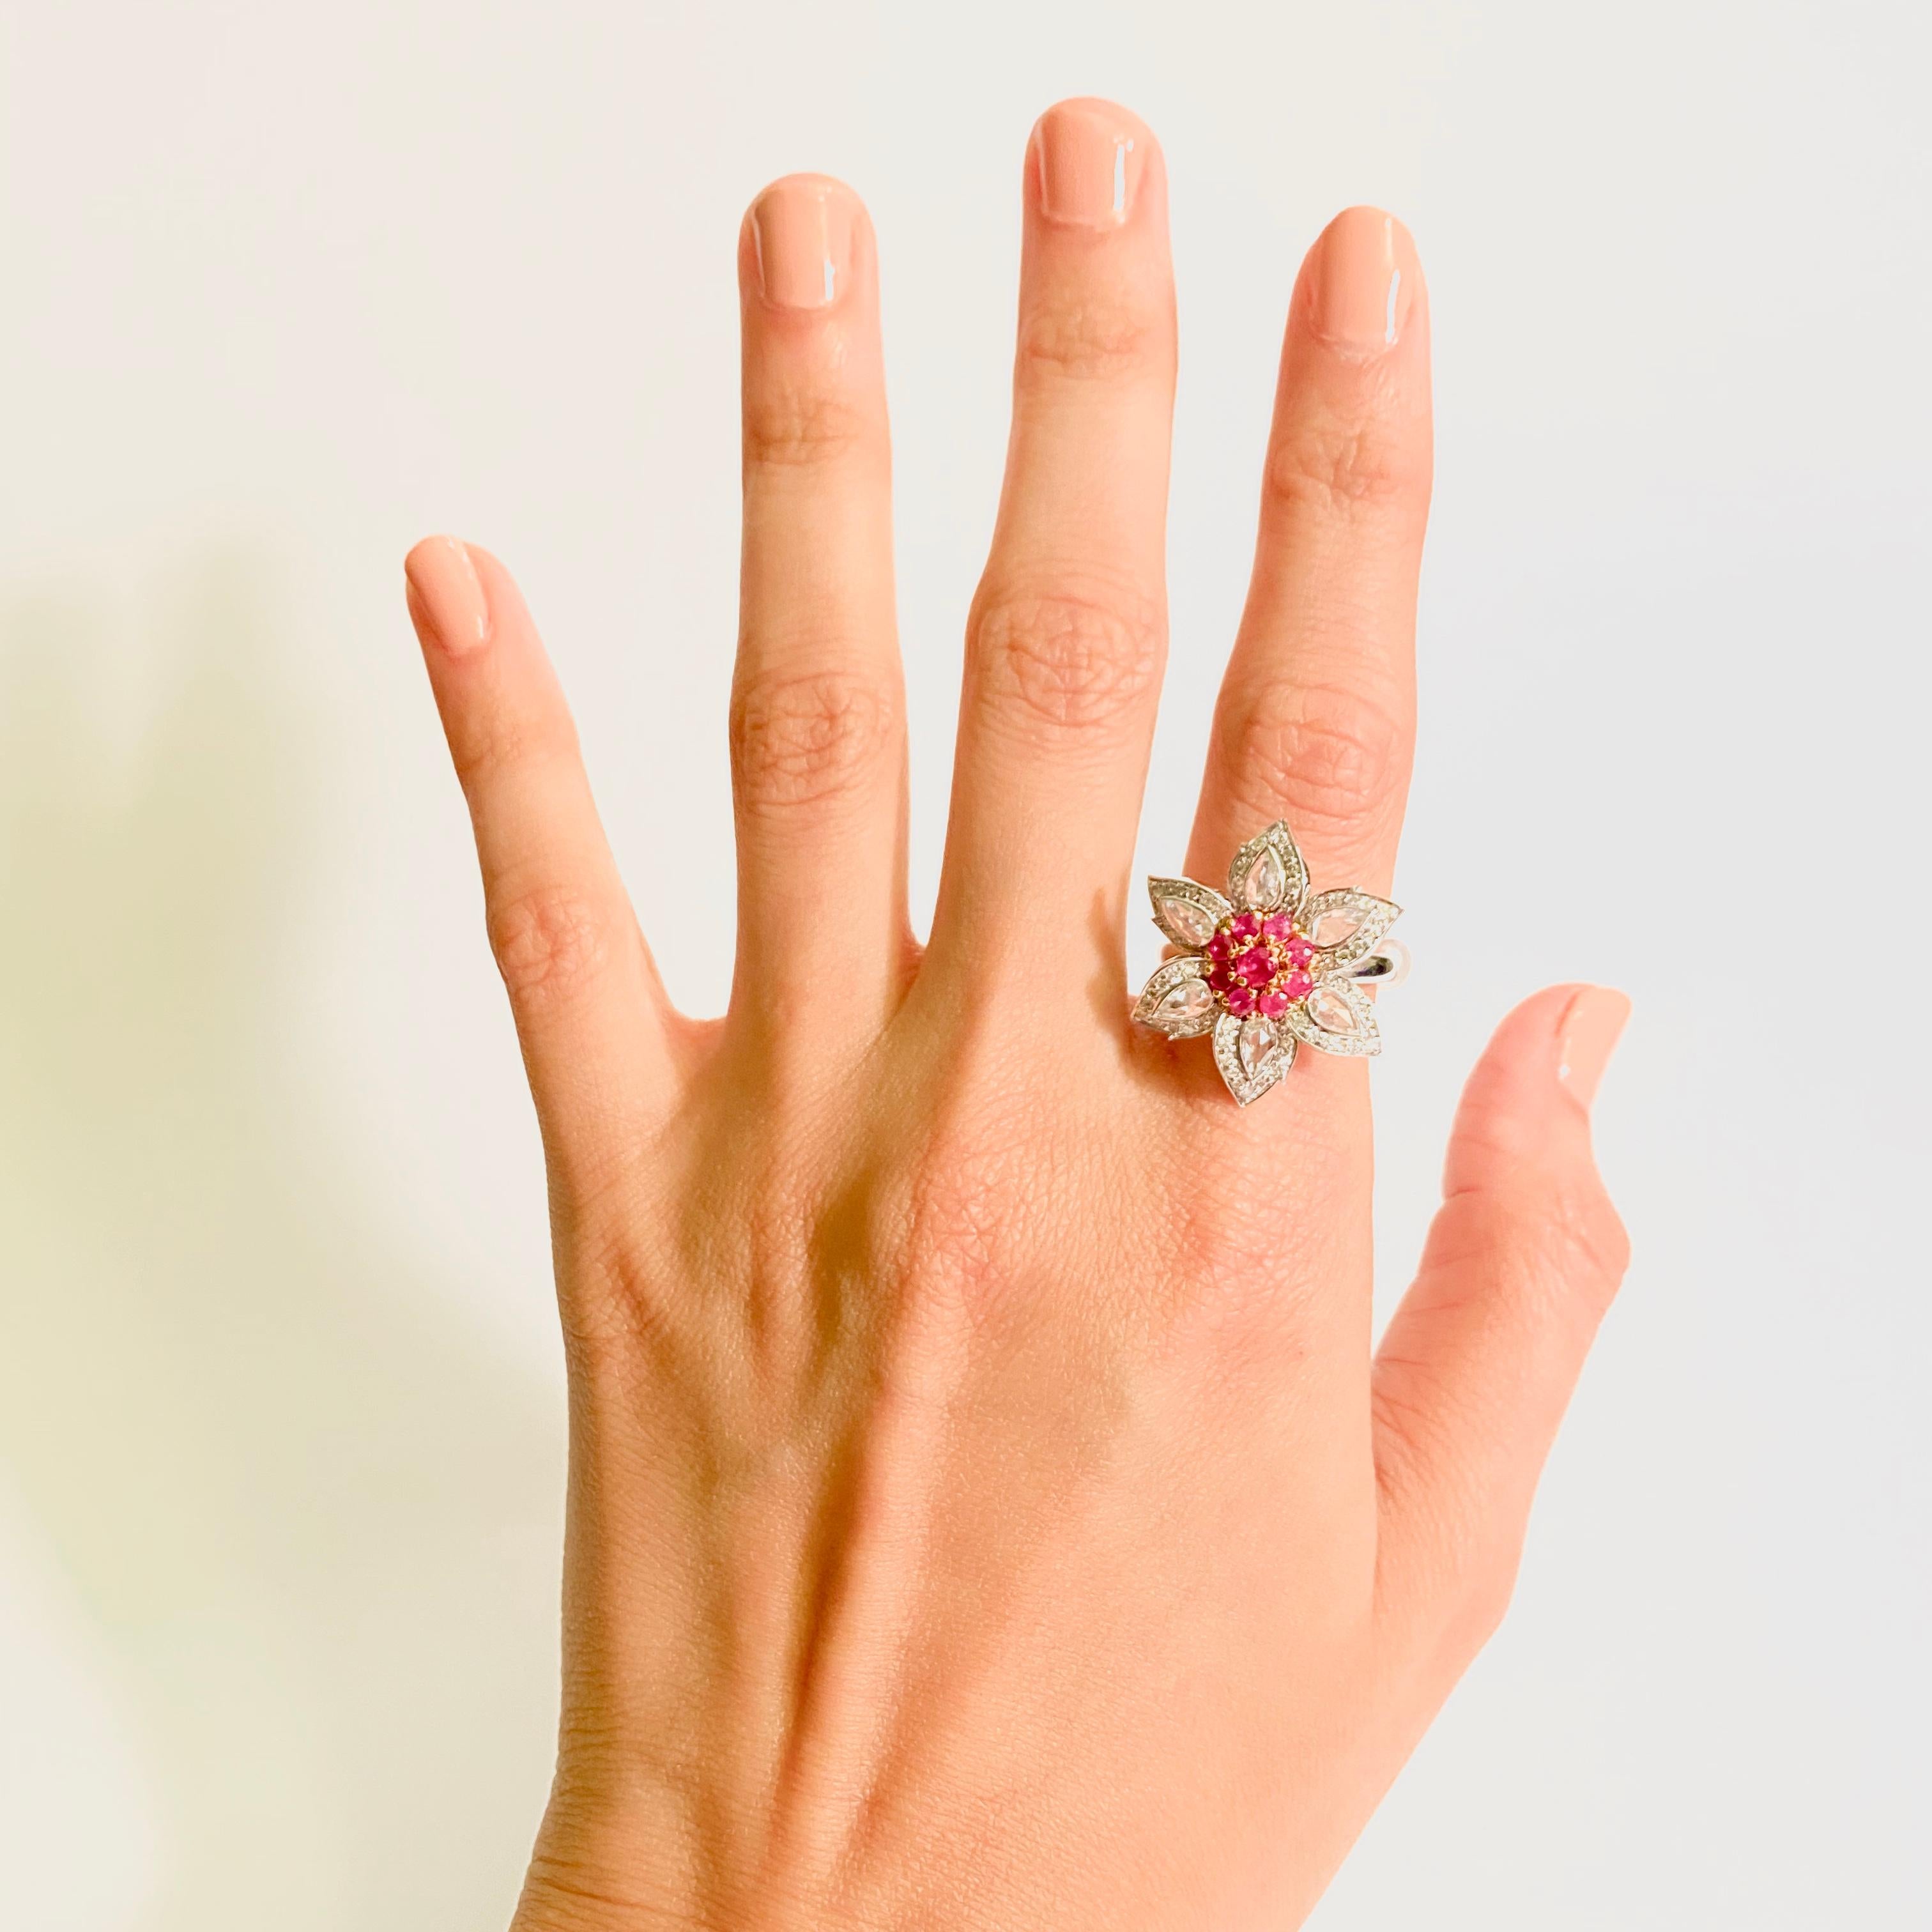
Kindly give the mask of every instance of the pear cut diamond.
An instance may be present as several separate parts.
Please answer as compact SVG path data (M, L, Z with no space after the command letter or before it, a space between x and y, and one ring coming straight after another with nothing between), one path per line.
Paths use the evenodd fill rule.
M1246 904L1257 912L1266 912L1280 903L1286 889L1286 874L1280 858L1272 849L1264 848L1250 866L1243 883L1243 895Z
M1338 946L1351 938L1363 924L1364 914L1360 908L1349 904L1322 910L1310 923L1310 936L1317 947L1325 948Z
M1276 1045L1278 1037L1274 1025L1265 1018L1257 1016L1247 1019L1242 1026L1238 1046L1242 1071L1252 1079Z
M1176 896L1162 899L1160 908L1167 930L1182 944L1198 947L1205 946L1214 934L1216 921L1208 909L1190 900Z
M1178 1028L1195 1029L1214 1006L1213 993L1204 980L1186 978L1173 987L1160 1001L1153 1016L1153 1024L1169 1031Z
M1307 1004L1310 1017L1321 1027L1330 1032L1346 1035L1356 1030L1355 1015L1345 999L1326 987L1318 987L1309 997Z

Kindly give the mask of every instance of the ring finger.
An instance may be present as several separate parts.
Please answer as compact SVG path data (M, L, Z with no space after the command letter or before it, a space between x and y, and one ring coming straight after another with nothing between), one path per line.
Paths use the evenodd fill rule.
M1354 208L1335 218L1304 262L1290 308L1265 472L1256 555L1248 598L1220 699L1190 858L1192 876L1214 880L1242 842L1276 818L1286 818L1308 859L1316 889L1342 884L1386 892L1406 796L1414 737L1415 604L1432 466L1427 302L1414 244L1400 222L1373 208Z

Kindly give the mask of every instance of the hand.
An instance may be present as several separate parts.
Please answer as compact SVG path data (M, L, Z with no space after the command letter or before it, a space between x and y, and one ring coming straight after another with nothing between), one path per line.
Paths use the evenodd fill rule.
M1176 345L1162 156L1144 125L1108 103L1071 101L1044 117L1029 148L1012 438L996 536L972 612L944 870L929 945L914 945L904 910L905 773L873 232L848 189L809 176L766 190L740 237L745 410L742 612L730 724L739 871L737 960L728 1017L696 1024L668 1006L599 827L565 704L510 577L484 551L432 538L409 558L410 604L476 830L488 915L544 1131L572 1398L563 1706L558 1772L517 1924L537 1928L1228 1928L1298 1924L1506 1603L1536 1476L1625 1252L1592 1162L1586 1108L1625 1011L1621 995L1574 986L1540 993L1507 1018L1471 1081L1449 1150L1444 1198L1414 1287L1371 1356L1370 1089L1364 1064L1310 1054L1256 1106L1235 1108L1206 1048L1130 1028L1123 947L1137 818L1164 654L1163 530ZM1288 320L1250 594L1222 692L1187 871L1214 880L1244 838L1285 817L1317 886L1388 888L1411 758L1414 605L1430 474L1427 299L1412 242L1391 217L1354 208L1332 222L1304 266Z

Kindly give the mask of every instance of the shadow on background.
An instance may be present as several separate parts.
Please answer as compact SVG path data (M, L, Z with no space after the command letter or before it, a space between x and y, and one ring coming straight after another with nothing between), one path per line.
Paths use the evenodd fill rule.
M450 1324L449 1298L383 1246L348 1167L314 1130L274 1036L277 979L305 857L303 784L318 749L272 670L278 657L248 568L214 564L169 617L163 656L177 679L130 767L91 712L86 668L103 640L85 607L43 598L0 611L0 1184L8 1267L0 1298L0 1452L93 1619L159 1812L160 1868L142 1932L483 1927L505 1922L537 1816L553 1740L555 1554L560 1515L560 1424L545 1390Z

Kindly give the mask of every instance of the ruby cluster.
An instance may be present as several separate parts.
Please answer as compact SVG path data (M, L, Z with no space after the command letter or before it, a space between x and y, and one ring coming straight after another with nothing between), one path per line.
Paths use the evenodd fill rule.
M1276 1018L1313 990L1314 981L1306 970L1316 950L1310 940L1294 930L1288 916L1281 913L1265 917L1244 911L1220 922L1205 950L1213 963L1206 981L1225 1010L1240 1018L1258 1013Z

